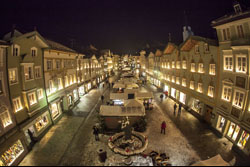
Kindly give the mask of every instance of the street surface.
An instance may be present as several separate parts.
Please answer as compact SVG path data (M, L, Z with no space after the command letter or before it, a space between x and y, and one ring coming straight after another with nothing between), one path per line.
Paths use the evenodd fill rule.
M51 165L60 166L78 166L80 165L85 166L108 165L115 161L117 162L121 161L123 157L114 153L108 148L107 143L109 136L105 135L100 135L100 141L96 142L93 135L92 128L98 121L98 111L101 104L100 95L105 94L105 100L109 98L109 89L98 88L93 90L83 97L82 97L80 102L72 112L66 113L62 119L54 126L49 131L33 148L20 164L20 166L28 165L29 166L38 166L43 165L47 166ZM154 110L150 111L147 111L147 119L148 123L147 130L143 133L148 137L149 143L148 149L145 152L149 152L153 150L161 153L165 153L170 157L170 161L172 165L178 166L182 165L187 166L197 161L207 159L218 154L221 154L225 161L230 161L235 155L237 159L236 165L245 165L249 163L239 157L237 154L230 150L232 145L226 138L218 138L210 129L206 124L201 122L188 112L183 110L180 116L173 116L173 108L174 102L169 97L162 102L160 102L160 94L154 86L149 86L149 85L140 89L143 91L152 91L155 97L154 104ZM107 151L108 159L105 164L99 162L97 152L100 148ZM160 128L162 120L167 122L166 135L160 134Z

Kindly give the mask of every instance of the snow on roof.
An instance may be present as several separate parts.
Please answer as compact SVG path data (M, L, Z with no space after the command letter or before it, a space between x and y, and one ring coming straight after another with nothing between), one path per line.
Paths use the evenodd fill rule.
M126 89L125 88L124 93L130 94L134 94L140 90L138 89Z
M143 107L143 104L141 103L142 102L134 99L131 100L125 100L124 102L124 106L127 107Z
M4 34L3 40L8 41L12 39L10 38L22 36L23 34L17 30L16 29L12 32L10 32L5 35ZM13 34L12 35L12 33L13 33Z
M153 93L151 92L137 92L135 95L136 98L138 99L149 98L153 98Z
M65 46L61 44L48 39L46 39L47 42L51 49L63 51L68 52L76 53L77 52L72 49Z
M110 99L113 100L127 100L128 98L128 97L127 93L110 93Z

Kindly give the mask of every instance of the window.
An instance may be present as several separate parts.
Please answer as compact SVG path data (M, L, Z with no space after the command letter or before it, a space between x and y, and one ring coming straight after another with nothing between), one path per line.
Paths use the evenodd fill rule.
M10 116L8 110L4 111L4 112L0 114L1 121L4 128L5 128L13 123L12 122L12 121Z
M43 94L43 89L38 89L37 91L39 101L40 100L44 97Z
M33 57L37 56L37 49L36 48L32 48L31 51L31 56Z
M190 81L190 89L194 90L194 81Z
M34 78L33 75L33 65L25 65L24 67L24 71L25 79L26 81L30 80Z
M195 63L191 63L191 72L195 72Z
M73 78L71 74L70 76L70 85L74 84L73 83Z
M58 78L58 88L59 90L63 89L63 87L62 78Z
M170 69L170 62L167 63L167 68Z
M175 68L175 61L172 61L172 68Z
M236 90L235 92L233 104L235 106L241 108L243 107L244 97L244 93Z
M224 70L231 71L233 71L233 60L232 56L224 56Z
M16 112L17 112L23 109L22 104L20 98L21 97L17 97L19 98L13 99L13 103L15 111Z
M172 82L175 83L175 76L172 76Z
M243 27L242 25L238 25L237 28L238 38L244 38L244 34Z
M60 60L56 60L56 69L60 69L61 67L61 61Z
M170 81L170 75L168 75L167 78L168 81Z
M68 76L65 76L65 87L68 87L69 85Z
M17 69L9 69L9 80L10 84L13 84L18 83L18 78Z
M13 50L13 56L19 56L20 54L20 47L18 45L14 45Z
M201 93L203 92L203 90L202 85L203 87L202 83L198 83L198 87L197 91Z
M182 78L182 86L186 87L186 78Z
M213 97L214 97L214 87L213 86L209 86L208 89L208 96Z
M206 42L204 45L204 50L206 53L209 52L209 46Z
M77 80L76 79L76 74L74 74L74 82L75 84Z
M59 116L60 113L58 107L57 103L55 103L51 105L51 108L52 118L55 119Z
M204 64L203 63L199 63L199 67L198 72L200 73L204 73Z
M223 34L223 37L224 41L230 40L231 36L230 38L230 30L231 29L227 28L222 30Z
M41 78L42 77L41 74L41 68L42 67L39 66L35 67L35 78Z
M211 75L215 75L216 68L215 64L210 64L209 73Z
M237 56L237 60L236 71L239 72L246 73L247 65L246 66L247 63L246 56Z
M230 124L230 127L228 131L227 136L231 138L231 139L235 141L239 133L240 129L240 127L234 123L232 121Z
M246 145L247 141L248 143L249 137L249 133L248 133L245 131L244 130L237 145L242 149L244 149Z
M52 66L53 68L52 64L52 60L47 60L47 70L52 70Z
M183 61L182 64L182 68L185 69L187 68L186 63L186 61Z
M29 94L28 93L28 97L30 106L31 106L37 103L36 93L34 92Z
M180 61L177 61L176 66L177 69L180 69Z
M49 80L49 91L50 93L54 92L54 85L53 80Z
M227 101L230 101L231 99L232 88L228 86L224 85L223 87L222 98L223 99Z
M199 45L195 45L195 53L199 53L200 52L199 49Z
M179 77L176 77L176 84L180 85L178 84L180 84L180 80Z

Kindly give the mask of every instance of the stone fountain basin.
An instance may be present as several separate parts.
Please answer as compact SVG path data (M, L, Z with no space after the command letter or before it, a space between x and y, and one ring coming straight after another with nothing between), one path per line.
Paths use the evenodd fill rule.
M109 147L113 152L118 153L122 155L129 156L139 154L145 151L148 145L148 139L142 134L138 132L132 131L132 136L136 137L138 139L142 142L142 146L141 147L134 150L126 150L121 148L116 145L115 144L116 141L121 138L124 137L125 133L123 132L117 133L111 137L110 138L108 144Z

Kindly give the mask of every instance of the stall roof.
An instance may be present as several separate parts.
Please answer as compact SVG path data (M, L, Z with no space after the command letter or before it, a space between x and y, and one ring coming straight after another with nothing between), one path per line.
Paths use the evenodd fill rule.
M125 85L120 83L115 83L113 87L114 88L125 88Z
M112 106L102 105L100 109L100 115L103 116L118 116L122 117L129 116L145 116L145 108L143 107L126 107L116 106Z
M143 107L143 103L142 105L141 101L133 99L131 100L125 100L124 102L124 106L127 107Z
M140 90L138 89L126 89L125 88L124 93L129 94L134 94Z
M151 92L137 92L135 95L136 98L139 99L144 99L144 98L148 99L153 98L153 93Z
M129 85L128 83L126 87L129 88L139 88L139 86L138 85L134 83L130 83Z
M126 93L110 93L110 99L113 100L127 100L128 98L128 94Z

